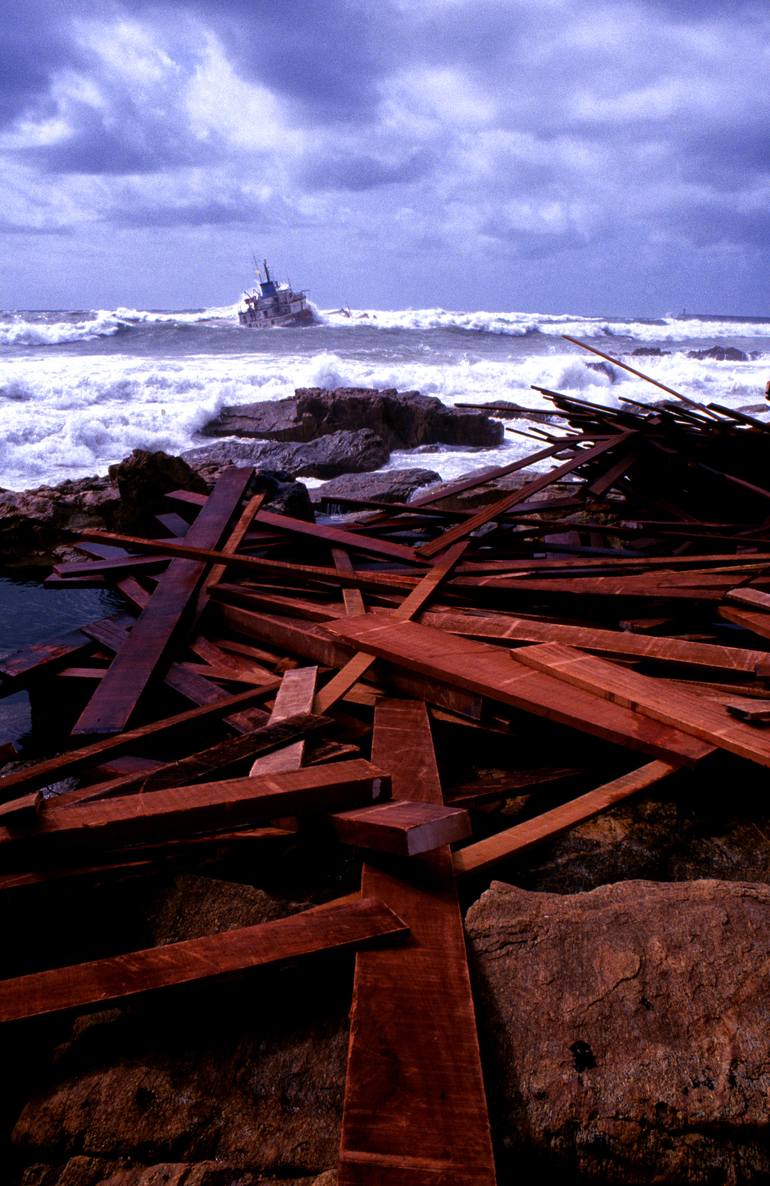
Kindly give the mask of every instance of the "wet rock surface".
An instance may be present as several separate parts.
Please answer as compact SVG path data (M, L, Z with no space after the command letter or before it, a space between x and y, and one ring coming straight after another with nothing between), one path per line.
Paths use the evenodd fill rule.
M496 881L468 913L467 929L479 990L479 1019L486 1044L491 1107L504 1153L503 1182L537 1173L563 1182L697 1184L766 1181L770 1172L766 1098L770 1085L770 1054L767 1043L767 970L770 953L770 886L705 880L673 884L630 881L575 895L534 894Z
M313 502L336 495L352 498L370 499L388 502L407 502L418 490L440 480L439 474L429 469L404 468L362 475L347 475L333 479L314 489L310 497Z
M306 442L331 433L368 428L375 432L390 450L412 448L431 443L441 443L476 446L493 446L503 441L503 428L498 422L481 413L463 411L446 406L438 399L415 391L399 392L394 389L339 388L332 390L317 388L303 388L287 399L224 408L218 417L203 428L203 435L257 437L265 440Z
M390 453L381 437L369 428L360 428L353 431L341 430L321 436L305 443L261 441L228 440L186 451L183 457L194 466L236 464L282 471L295 477L331 478L343 474L377 469L388 461Z

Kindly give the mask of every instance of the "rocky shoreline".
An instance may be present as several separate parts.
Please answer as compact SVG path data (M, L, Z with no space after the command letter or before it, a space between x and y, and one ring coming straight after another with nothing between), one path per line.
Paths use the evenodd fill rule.
M88 477L20 492L0 491L0 566L11 568L47 567L58 556L72 534L87 528L134 531L150 528L146 507L155 507L165 492L184 486L204 491L227 464L252 465L259 471L269 496L265 506L311 520L314 513L306 488L297 479L306 477L329 480L375 472L387 463L392 452L440 443L485 449L501 444L505 432L501 422L482 412L458 411L420 393L350 388L333 389L298 389L293 398L226 408L201 433L217 441L187 451L179 458L138 449L103 476ZM433 471L415 470L412 477L404 470L377 475L370 483L355 480L358 497L403 498L439 477Z
M770 909L770 811L763 802L764 769L742 766L743 781L723 794L730 767L716 761L699 771L679 771L658 790L623 803L504 864L505 881L464 881L462 892L500 1186L544 1177L560 1186L738 1185L770 1180L766 979ZM5 1089L3 1108L9 1182L26 1186L333 1186L345 1076L351 961L335 957L310 982L302 965L254 983L130 1004L0 1033L6 1065L19 1068ZM298 392L292 401L226 409L206 434L220 439L178 458L137 451L103 477L0 496L0 554L6 564L46 566L83 527L151 531L166 492L184 486L202 491L229 461L258 465L270 507L310 520L320 497L403 501L438 477L431 470L345 471L311 493L297 478L321 467L327 475L346 456L366 459L438 441L486 448L502 439L502 425L481 412L455 413L422 396L342 390ZM177 873L91 887L63 882L56 902L28 890L10 905L9 950L23 950L25 933L54 949L61 964L90 957L95 934L124 949L164 944L283 917L358 887L359 862L348 854L325 866L300 839L287 856L261 855L258 870L247 858L213 852ZM510 762L510 737L491 728L474 763L482 781ZM548 791L509 794L501 809L512 824L545 809ZM25 972L11 963L2 976Z

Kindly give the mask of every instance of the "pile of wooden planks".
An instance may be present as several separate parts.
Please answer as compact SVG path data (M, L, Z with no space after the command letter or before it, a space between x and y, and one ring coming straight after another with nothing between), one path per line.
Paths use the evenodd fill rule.
M203 853L310 844L330 853L351 845L360 856L360 885L353 893L280 921L0 981L0 1021L15 1022L340 949L357 950L339 1174L341 1183L493 1183L494 1167L458 894L464 878L475 889L505 862L627 798L656 788L685 769L696 779L733 765L770 766L770 515L759 472L769 449L767 429L725 412L664 404L647 410L600 408L550 393L557 427L534 455L436 487L407 504L345 506L345 519L312 524L268 511L250 491L251 470L227 469L207 496L177 490L159 514L157 539L86 532L76 543L84 558L57 566L50 585L111 587L123 595L124 611L0 661L0 692L29 688L32 699L58 704L58 754L8 768L0 781L0 891L55 890L60 879L126 877L193 862ZM514 826L499 807L524 794L526 807Z

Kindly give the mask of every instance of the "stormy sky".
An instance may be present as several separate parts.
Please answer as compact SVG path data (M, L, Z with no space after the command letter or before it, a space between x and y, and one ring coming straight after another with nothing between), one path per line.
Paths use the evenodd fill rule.
M428 307L656 315L679 311L768 313L767 245L770 240L770 10L766 0L507 0L183 0L90 3L86 0L26 0L5 6L0 51L0 305L7 308L192 307L231 304L252 277L251 253L268 257L279 276L307 287L320 306Z

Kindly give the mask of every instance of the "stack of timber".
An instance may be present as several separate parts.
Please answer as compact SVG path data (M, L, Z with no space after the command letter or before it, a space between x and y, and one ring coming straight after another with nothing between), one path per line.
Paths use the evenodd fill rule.
M226 470L208 495L176 490L159 514L157 539L85 531L76 543L84 558L57 566L51 587L110 587L123 597L123 611L0 662L1 692L29 689L34 702L57 706L57 754L9 766L0 781L0 893L56 893L61 881L133 879L231 854L304 849L333 861L348 851L346 892L288 918L62 967L43 967L0 982L0 1022L18 1024L187 985L212 981L347 948L356 950L350 1043L338 1170L340 1183L493 1183L494 1164L460 906L526 851L627 799L678 781L737 777L770 763L770 491L763 488L770 443L766 426L722 409L667 402L649 409L600 407L546 392L553 408L540 450L525 458L439 486L405 504L359 504L339 522L310 523L263 510L248 468ZM527 807L512 826L504 804L523 794ZM468 510L467 491L487 499Z

